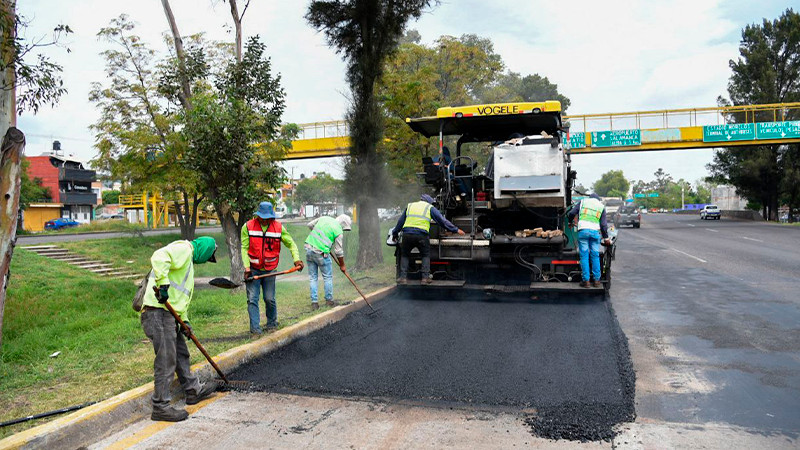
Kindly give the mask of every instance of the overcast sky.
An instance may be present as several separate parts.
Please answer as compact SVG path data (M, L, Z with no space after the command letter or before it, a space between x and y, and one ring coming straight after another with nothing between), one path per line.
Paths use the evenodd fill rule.
M742 0L551 1L444 0L409 27L418 30L427 44L441 36L473 33L492 40L508 69L525 75L535 73L548 77L572 101L569 114L580 114L714 106L718 95L725 95L730 71L727 61L737 58L741 29L748 24L775 19L788 7L800 8L800 1ZM63 150L87 161L94 156L93 135L89 127L99 116L88 98L91 81L104 81L104 61L98 54L108 46L96 38L97 31L120 13L128 14L138 25L137 33L159 50L165 49L161 36L168 28L159 0L120 1L116 0L19 0L18 11L33 22L27 31L28 38L46 37L57 23L66 23L75 31L66 41L72 53L53 47L47 52L64 67L63 77L69 92L56 108L43 108L35 117L27 113L19 118L18 127L28 134L26 154L35 156L49 149L53 139L61 140ZM246 36L259 34L265 42L275 70L280 73L288 97L284 121L300 123L341 119L347 105L343 62L303 19L308 1L253 0L243 22ZM687 150L638 154L576 155L573 159L579 182L589 187L606 170L622 169L628 179L648 179L660 167L675 177L694 181L708 174L704 166L712 160L712 150ZM170 1L182 35L205 32L210 39L231 40L229 11L222 0L174 0ZM285 166L296 174L324 170L341 177L341 162L335 159L287 162Z

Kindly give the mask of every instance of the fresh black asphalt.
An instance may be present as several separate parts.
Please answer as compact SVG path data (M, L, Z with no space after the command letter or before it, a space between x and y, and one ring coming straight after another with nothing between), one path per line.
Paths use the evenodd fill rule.
M537 411L526 420L533 432L543 437L582 440L608 439L613 436L612 426L620 422L634 420L634 377L626 341L609 304L595 297L544 302L517 299L465 300L416 300L407 295L398 295L378 302L379 313L374 316L363 310L244 366L230 375L231 379L251 381L260 389L271 391L300 391L324 394L502 406Z

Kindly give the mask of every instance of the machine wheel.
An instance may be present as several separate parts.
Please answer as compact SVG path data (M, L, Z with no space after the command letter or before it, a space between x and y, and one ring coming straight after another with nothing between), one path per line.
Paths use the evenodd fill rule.
M640 228L640 224L634 223L633 226L633 228L637 228L636 229Z

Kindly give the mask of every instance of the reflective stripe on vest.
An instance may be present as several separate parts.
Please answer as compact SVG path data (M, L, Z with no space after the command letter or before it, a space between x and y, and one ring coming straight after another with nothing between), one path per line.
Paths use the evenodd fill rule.
M414 202L408 204L406 212L406 219L403 225L403 228L417 228L429 232L432 220L431 213L431 209L432 205L424 201L420 201Z
M343 232L341 225L333 218L324 215L323 217L319 218L313 229L306 240L305 243L322 252L323 253L330 253L331 248L336 238L342 234Z
M579 216L578 229L587 229L600 230L600 220L605 207L600 201L594 198L589 198L581 200L579 211Z
M279 221L273 219L269 224L266 230L263 230L261 225L255 217L246 223L249 237L248 257L251 269L266 270L272 270L277 267L279 260L281 243L282 225Z

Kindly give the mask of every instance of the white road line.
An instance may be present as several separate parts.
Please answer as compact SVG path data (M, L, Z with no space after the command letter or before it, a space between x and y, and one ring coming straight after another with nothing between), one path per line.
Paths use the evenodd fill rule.
M691 227L695 227L697 225L690 224L686 224Z
M744 239L753 241L758 242L764 242L763 240L755 239L756 238L744 237L745 236L741 237Z
M705 228L705 230L713 232L718 232L718 230L711 229L707 228Z
M707 261L687 253L674 248L669 248L672 250L679 253L694 259L698 261L703 263L707 263Z

